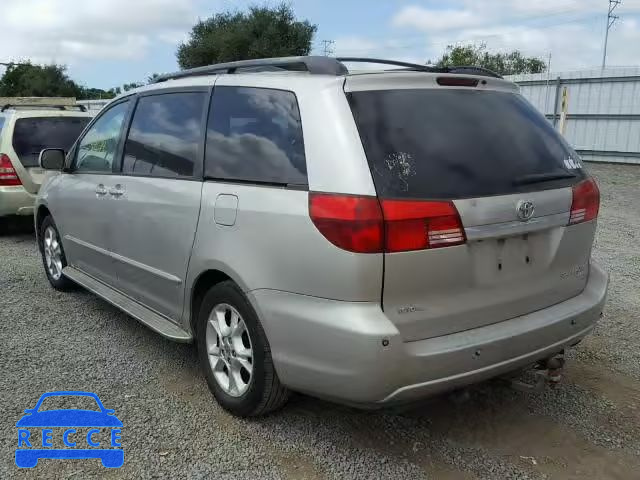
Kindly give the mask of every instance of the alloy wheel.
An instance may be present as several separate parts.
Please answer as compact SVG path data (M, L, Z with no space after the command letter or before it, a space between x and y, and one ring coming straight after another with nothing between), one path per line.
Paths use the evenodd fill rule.
M242 396L249 388L253 373L253 356L252 345L246 325L242 317L236 309L230 305L222 303L215 306L210 313L207 323L205 340L209 361L215 380L225 393L234 397Z
M57 233L52 226L48 226L44 231L43 248L46 267L51 277L55 280L59 280L62 275L62 252Z

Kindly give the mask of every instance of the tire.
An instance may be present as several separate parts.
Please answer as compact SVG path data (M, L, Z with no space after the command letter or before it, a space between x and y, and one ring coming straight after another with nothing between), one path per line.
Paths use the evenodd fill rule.
M198 316L197 331L197 347L200 364L210 389L219 404L231 414L242 417L252 417L265 415L283 406L289 398L289 390L281 384L274 368L269 344L261 324L255 312L243 293L233 281L224 281L212 287L204 296ZM250 366L250 371L244 366Z
M61 291L66 291L73 290L77 285L62 274L62 269L67 266L66 258L58 230L51 216L47 216L43 221L38 232L39 246L46 276L49 282L54 289ZM55 262L48 263L54 249L59 260L54 263L57 265L54 269L50 266ZM55 241L53 248L49 243L50 238Z

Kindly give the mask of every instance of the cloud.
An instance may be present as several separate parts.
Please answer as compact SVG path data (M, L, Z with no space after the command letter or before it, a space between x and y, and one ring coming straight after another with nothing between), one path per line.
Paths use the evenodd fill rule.
M525 54L545 58L552 53L552 70L557 71L593 67L600 64L607 4L598 0L493 0L460 0L449 2L447 9L441 9L412 5L401 7L391 19L390 26L396 35L413 39L406 42L402 54L437 59L449 44L486 43L489 50L506 52L518 49ZM640 7L640 0L625 0L616 11L620 18L611 31L609 42L608 65L630 65L640 63Z
M82 61L97 61L105 59L138 59L143 57L151 45L159 40L167 42L170 37L178 38L177 32L186 32L196 21L195 0L108 0L75 1L71 0L3 0L2 28L4 41L0 43L0 58L6 61L28 59L40 63L54 62L71 64Z
M393 17L392 22L395 27L408 27L429 32L443 30L448 30L475 26L483 22L483 17L476 14L471 10L442 10L428 9L417 6L407 6L403 8Z

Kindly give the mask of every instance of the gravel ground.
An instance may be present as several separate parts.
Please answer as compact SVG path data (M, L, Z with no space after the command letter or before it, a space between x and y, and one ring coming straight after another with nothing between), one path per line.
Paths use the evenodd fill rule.
M280 414L253 421L235 419L219 408L213 400L198 369L195 348L169 342L91 294L82 291L66 294L56 292L46 283L32 233L0 234L0 345L2 372L0 379L0 478L248 478L255 479L434 478L443 479L640 478L640 247L640 166L590 165L599 181L603 199L595 255L611 273L612 283L605 316L596 331L571 354L565 381L557 388L539 393L519 393L493 381L456 394L438 397L401 412L363 412L297 395ZM98 461L42 460L34 470L17 470L13 460L16 438L15 422L46 390L93 390L123 421L124 466L118 470L104 470Z

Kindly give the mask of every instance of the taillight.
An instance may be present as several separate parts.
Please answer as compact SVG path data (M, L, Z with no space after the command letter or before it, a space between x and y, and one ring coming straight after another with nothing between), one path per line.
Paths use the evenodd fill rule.
M345 250L358 253L378 253L382 251L383 237L383 225L382 214L377 197L326 194L322 193L309 193L309 211L311 219L320 232L333 244Z
M382 200L382 207L385 224L385 252L396 252L434 248L465 244L465 236L463 227L457 210L452 202L396 200Z
M585 222L597 218L599 210L600 196L598 187L593 177L580 182L572 188L572 203L570 212L569 225Z
M6 154L0 154L0 186L12 186L23 185L17 174L9 158Z
M345 250L358 253L389 253L451 246L465 243L465 233L458 213L452 202L417 201L409 200L379 200L375 197L314 193L309 193L309 210L311 219L321 233L333 244Z

